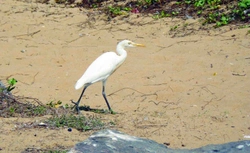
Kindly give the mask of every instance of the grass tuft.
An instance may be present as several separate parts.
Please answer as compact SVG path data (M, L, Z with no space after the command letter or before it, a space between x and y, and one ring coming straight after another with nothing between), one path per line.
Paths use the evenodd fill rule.
M91 117L87 118L84 116L80 115L76 116L71 114L69 115L63 115L59 117L53 117L49 118L46 122L47 122L49 126L58 127L58 128L63 127L65 127L74 128L80 131L86 131L91 130L102 129L103 128L105 124L100 120L102 119L95 117Z

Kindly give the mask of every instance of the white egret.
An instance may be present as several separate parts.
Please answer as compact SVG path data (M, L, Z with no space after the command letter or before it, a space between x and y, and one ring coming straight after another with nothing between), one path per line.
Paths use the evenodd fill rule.
M144 47L144 45L142 44L138 44L128 40L124 40L120 42L119 42L116 49L117 53L113 52L108 52L104 53L100 56L94 61L92 63L87 69L80 79L79 79L75 85L75 89L77 90L81 88L82 87L84 87L82 92L77 102L73 102L78 113L79 113L79 104L82 97L87 87L96 82L102 81L103 86L102 89L102 94L108 107L109 111L113 112L110 106L106 97L105 88L107 78L113 73L114 73L117 68L124 62L127 56L127 52L125 50L126 47Z

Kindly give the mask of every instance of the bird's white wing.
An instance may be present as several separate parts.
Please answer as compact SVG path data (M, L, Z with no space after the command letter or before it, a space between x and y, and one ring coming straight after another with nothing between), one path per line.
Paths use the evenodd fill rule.
M107 79L116 69L117 68L121 65L123 61L120 60L120 56L113 52L106 52L100 56L94 61L92 63L87 69L83 75L77 82L75 86L75 89L79 89L86 84L90 84Z

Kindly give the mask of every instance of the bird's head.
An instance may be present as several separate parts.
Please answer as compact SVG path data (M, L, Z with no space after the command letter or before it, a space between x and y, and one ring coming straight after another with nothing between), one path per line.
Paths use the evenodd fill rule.
M118 45L119 45L124 48L129 47L144 47L146 46L142 44L138 44L129 40L125 40L121 41Z

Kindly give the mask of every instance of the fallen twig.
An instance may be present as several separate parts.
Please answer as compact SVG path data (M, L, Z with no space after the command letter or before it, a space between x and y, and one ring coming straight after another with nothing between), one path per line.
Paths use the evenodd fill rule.
M29 36L34 37L32 36L40 32L42 30L39 30L31 33L24 34L13 36L14 37L27 36Z
M161 46L157 46L162 48L159 50L158 51L158 52L162 50L166 48L168 48L176 44L190 42L196 42L200 40L190 40L188 41L179 41L174 43L170 45L165 47Z
M233 73L232 74L232 75L237 76L246 76L246 74Z
M137 126L135 127L140 128L153 127L163 127L164 125L164 127L169 125L167 124L146 124L144 125Z

